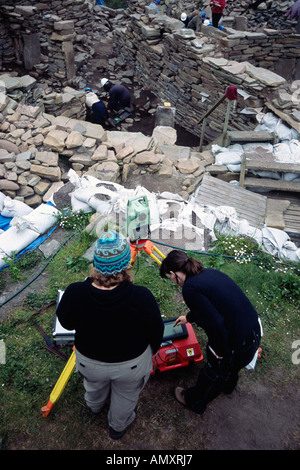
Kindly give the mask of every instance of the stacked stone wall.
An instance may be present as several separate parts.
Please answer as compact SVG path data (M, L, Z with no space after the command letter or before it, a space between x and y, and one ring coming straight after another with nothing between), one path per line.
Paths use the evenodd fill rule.
M76 75L76 69L70 65L74 58L73 43L75 39L84 35L88 24L90 28L92 15L90 13L91 5L88 0L68 0L30 1L21 0L17 3L9 0L0 2L0 17L2 24L0 31L0 68L11 65L22 65L29 71L34 70L37 74L47 73L62 81L64 85Z
M200 119L224 94L228 86L234 85L244 93L238 97L240 111L245 107L262 108L267 100L271 100L281 86L286 84L285 78L261 66L259 62L251 63L249 55L250 45L257 44L253 54L263 47L262 43L268 38L274 38L273 33L244 33L230 30L229 34L210 27L203 27L201 33L195 33L191 30L182 29L182 23L164 15L144 15L133 13L128 27L115 30L115 51L130 63L135 70L143 84L149 87L163 102L168 101L176 108L176 119L177 123L199 137L201 133ZM206 132L206 138L210 141L222 132L227 103L223 102L211 116ZM232 114L230 122L231 128L238 130L248 130L257 125L254 113L240 113ZM240 53L238 60L234 60L234 46L244 43L247 54Z

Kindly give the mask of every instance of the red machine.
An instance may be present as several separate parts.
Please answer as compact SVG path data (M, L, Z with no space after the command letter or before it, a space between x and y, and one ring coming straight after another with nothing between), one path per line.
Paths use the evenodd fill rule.
M154 375L155 371L162 372L187 366L191 363L200 363L203 359L203 355L191 324L187 323L183 325L174 326L175 318L171 319L168 319L163 322L165 327L163 341L158 352L153 357L153 369L150 375Z

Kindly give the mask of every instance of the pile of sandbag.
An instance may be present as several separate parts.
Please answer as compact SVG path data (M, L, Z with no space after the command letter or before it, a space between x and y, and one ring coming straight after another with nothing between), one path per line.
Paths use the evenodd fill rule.
M0 268L6 265L6 259L10 257L14 254L18 254L28 247L42 235L46 233L50 228L56 224L59 211L53 206L49 204L42 204L35 209L32 208L23 202L9 197L0 192L0 206L1 226L5 228L0 230Z
M259 123L254 131L264 131L273 132L277 135L278 143L273 145L271 143L263 142L248 143L243 145L237 143L226 147L222 147L218 145L212 145L212 150L215 160L214 164L227 166L228 170L234 172L240 172L242 159L245 152L248 159L254 159L261 155L261 160L265 159L278 163L300 163L300 148L299 135L297 131L283 124L282 120L272 113L267 113L257 116ZM300 181L300 176L295 173L268 171L261 171L251 170L252 174L265 178L269 178L286 181Z
M102 181L88 175L80 177L71 169L68 174L74 188L71 194L72 207L73 211L84 210L89 213L93 205L95 209L95 199L100 200L98 214L102 221L98 226L99 230L104 228L105 222L117 223L120 230L126 235L126 213L128 200L146 195L150 211L150 233L160 231L162 239L165 234L164 242L170 243L170 232L182 233L183 237L187 229L195 233L199 237L203 236L204 228L208 229L211 239L216 240L216 234L236 236L247 236L254 239L265 251L277 257L295 261L300 261L300 250L290 239L287 233L281 230L264 226L261 230L256 227L251 226L247 220L239 218L234 207L225 206L213 207L196 204L197 192L187 201L175 194L168 192L164 192L156 194L149 192L146 188L139 186L134 189L127 189L117 183ZM195 214L201 223L196 225L194 221ZM199 245L194 249L201 250Z

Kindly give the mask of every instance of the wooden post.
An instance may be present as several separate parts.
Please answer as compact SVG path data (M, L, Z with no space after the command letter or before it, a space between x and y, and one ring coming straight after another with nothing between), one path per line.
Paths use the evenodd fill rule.
M245 173L246 167L246 154L244 153L243 152L241 164L240 176L239 183L240 187L244 188Z
M202 150L204 135L207 122L207 118L204 118L202 126L200 141L199 148L199 152L203 151Z
M227 104L227 108L226 113L224 124L222 138L222 146L224 146L224 144L226 136L228 125L229 119L231 108L231 101L229 100Z

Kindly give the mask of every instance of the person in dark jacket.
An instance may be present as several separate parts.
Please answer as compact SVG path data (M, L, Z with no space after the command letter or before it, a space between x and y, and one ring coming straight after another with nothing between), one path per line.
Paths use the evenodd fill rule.
M62 326L68 330L75 330L75 344L76 370L84 377L85 400L88 407L95 413L101 411L110 395L110 405L108 413L109 434L112 439L120 439L130 424L135 420L136 408L140 393L148 381L152 368L152 357L159 349L163 336L164 326L158 305L153 295L146 287L134 285L131 280L130 272L131 252L129 244L123 235L111 230L103 234L97 241L95 245L93 268L90 276L83 281L70 284L66 289L57 308L57 316Z
M131 108L131 96L129 90L124 86L120 84L112 84L108 79L104 78L101 81L101 85L108 94L108 98L107 107L108 111L113 111L111 110L118 111L124 108Z
M186 316L182 315L175 320L175 325L185 324L187 322L194 322L205 330L208 338L206 350L207 356L207 362L201 370L195 386L185 389L176 386L175 396L178 401L192 410L200 414L204 412L208 403L222 392L231 393L237 384L239 371L251 362L259 346L261 337L260 325L257 313L247 297L236 283L228 276L220 271L209 268L204 268L202 264L193 258L188 258L182 250L172 250L163 261L160 267L160 273L161 277L168 277L175 284L182 287L183 298L190 311Z
M297 0L293 5L293 6L289 8L286 14L290 19L297 19L296 29L296 33L299 34L300 34L300 0Z
M201 26L206 16L204 12L195 10L191 13L187 27L187 28L192 29L195 31L197 31L201 29Z

